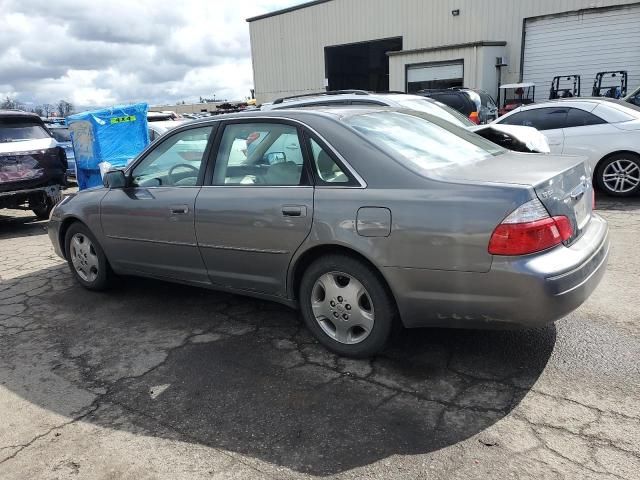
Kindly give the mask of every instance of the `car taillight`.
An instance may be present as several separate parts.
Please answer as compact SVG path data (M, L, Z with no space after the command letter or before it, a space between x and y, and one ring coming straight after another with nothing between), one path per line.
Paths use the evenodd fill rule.
M503 220L501 224L496 227L490 239L488 250L491 255L504 255L513 256L530 254L556 246L569 239L574 233L569 219L565 216L550 217L546 210L539 200L535 199L522 205Z
M475 112L473 112L469 115L469 119L474 123L476 124L480 124L479 114L476 110Z

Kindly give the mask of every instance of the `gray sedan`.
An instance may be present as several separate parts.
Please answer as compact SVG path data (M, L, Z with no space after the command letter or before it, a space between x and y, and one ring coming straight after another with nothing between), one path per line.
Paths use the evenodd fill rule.
M107 173L104 187L84 191L61 202L52 212L49 233L57 254L65 258L79 284L96 291L107 287L115 274L151 277L268 299L299 308L306 325L322 344L339 354L357 357L373 355L384 347L394 326L486 327L541 326L564 316L585 301L604 275L609 248L607 223L592 211L594 194L587 168L580 158L509 152L464 129L424 113L380 107L360 109L287 110L226 116L186 123L146 149L126 170Z

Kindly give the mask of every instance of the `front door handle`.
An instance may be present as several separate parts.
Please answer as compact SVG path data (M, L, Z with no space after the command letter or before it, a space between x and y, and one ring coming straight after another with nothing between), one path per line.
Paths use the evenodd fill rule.
M170 213L173 215L183 214L187 214L189 211L189 207L186 205L180 205L176 206L171 206L170 209Z
M284 205L282 208L282 215L290 217L305 217L307 213L306 206L296 205Z

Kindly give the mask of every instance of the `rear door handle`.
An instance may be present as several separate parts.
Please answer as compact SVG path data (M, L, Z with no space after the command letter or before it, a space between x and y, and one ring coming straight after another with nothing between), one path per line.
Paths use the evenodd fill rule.
M282 208L282 215L290 217L302 217L306 216L307 212L306 206L296 205L284 205Z
M173 215L183 214L187 214L189 211L189 207L186 205L180 205L176 206L171 206L170 209L170 213Z

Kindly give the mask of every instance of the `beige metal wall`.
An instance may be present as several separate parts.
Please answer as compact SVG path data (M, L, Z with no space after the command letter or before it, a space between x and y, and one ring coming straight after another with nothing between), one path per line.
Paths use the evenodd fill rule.
M509 67L503 70L503 81L518 81L520 74L520 58L523 24L524 18L590 8L638 3L638 0L333 0L328 2L289 12L284 14L250 22L250 32L257 102L269 101L280 96L323 90L325 76L323 47L391 37L403 36L403 50L426 48L480 41L506 41L505 53L509 61ZM391 77L391 85L404 84L404 63L395 62ZM460 16L454 17L450 12L455 9L460 9ZM449 59L454 52L448 51L445 59ZM397 78L401 69L402 81Z

